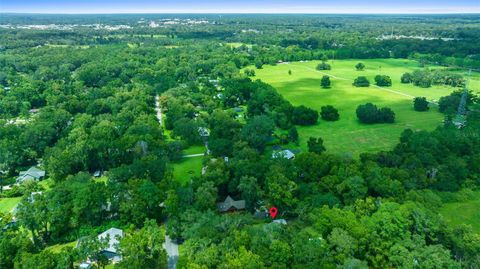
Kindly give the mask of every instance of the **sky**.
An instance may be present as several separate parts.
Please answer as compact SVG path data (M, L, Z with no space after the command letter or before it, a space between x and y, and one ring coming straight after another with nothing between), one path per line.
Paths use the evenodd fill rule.
M294 1L278 0L237 0L233 1L219 0L107 0L100 1L88 0L0 0L0 13L10 12L21 13L76 13L80 14L87 13L385 13L389 14L394 13L480 13L480 0L358 0L298 0Z

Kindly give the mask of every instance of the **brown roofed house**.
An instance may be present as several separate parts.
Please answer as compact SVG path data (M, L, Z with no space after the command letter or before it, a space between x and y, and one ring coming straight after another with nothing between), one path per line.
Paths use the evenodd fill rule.
M228 195L224 202L219 203L218 202L217 207L220 212L224 212L240 210L244 210L245 208L245 200L240 200L236 201L234 200L229 196Z

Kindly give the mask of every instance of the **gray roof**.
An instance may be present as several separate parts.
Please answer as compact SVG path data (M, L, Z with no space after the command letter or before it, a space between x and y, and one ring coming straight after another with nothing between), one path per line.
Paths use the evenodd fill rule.
M291 159L295 157L295 155L292 151L288 150L282 150L284 151L275 152L272 154L272 158L278 158L283 157L281 158Z
M107 252L117 253L118 249L119 240L124 237L123 236L123 230L115 228L111 228L97 236L99 239L103 239L109 236L109 240L108 245L103 251L109 251Z
M229 196L228 195L224 202L219 203L218 202L217 207L220 212L226 212L232 210L241 210L245 209L245 200L240 200L236 201L234 200Z
M26 171L21 171L19 174L19 175L16 180L17 183L21 183L26 180L38 180L44 177L45 177L45 171L39 169L35 167L31 167Z

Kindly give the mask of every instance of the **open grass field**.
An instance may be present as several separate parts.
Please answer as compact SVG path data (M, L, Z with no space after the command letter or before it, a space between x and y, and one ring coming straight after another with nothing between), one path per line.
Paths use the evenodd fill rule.
M297 127L300 135L300 149L305 150L308 137L322 137L329 152L358 156L361 152L373 152L391 149L397 142L402 131L407 128L414 130L432 130L440 124L444 117L434 105L428 112L417 112L413 110L412 99L417 96L423 96L430 100L437 100L442 96L447 95L455 89L445 86L435 86L426 89L400 83L401 74L421 68L417 62L404 59L374 59L372 60L340 60L328 61L333 70L323 71L317 71L315 68L320 61L283 63L273 66L265 66L261 69L257 69L255 79L259 79L274 86L285 98L295 105L305 105L319 111L323 105L332 105L338 109L340 114L340 120L336 122L328 122L321 120L314 126L302 127ZM366 125L358 122L355 111L358 105L368 103L373 103L380 107L387 106L393 109L396 114L396 122L392 124L382 124ZM391 87L385 88L374 86L374 77L378 74L389 75L394 83ZM365 76L371 81L371 86L367 88L359 88L352 86L353 80L359 76ZM331 88L325 90L319 86L322 75L329 75L332 83ZM471 87L480 92L480 82L475 75L471 82ZM357 72L354 66L359 62L363 62L366 66L365 70ZM287 74L290 69L292 74Z
M0 198L0 212L5 212L3 213L11 212L15 207L21 200L21 197L15 197L13 198Z
M475 232L480 234L480 211L478 210L480 207L480 193L478 193L478 199L471 200L462 202L455 202L447 203L441 208L439 213L453 226L457 226L465 224L470 225Z
M179 161L175 162L172 164L173 168L173 177L179 182L183 184L185 184L189 182L193 177L201 175L202 165L203 158L201 156L199 157L184 158Z

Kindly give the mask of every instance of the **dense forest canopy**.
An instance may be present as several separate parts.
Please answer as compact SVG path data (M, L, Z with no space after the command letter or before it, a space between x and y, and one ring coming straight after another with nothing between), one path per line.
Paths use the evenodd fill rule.
M0 205L11 208L0 208L0 268L73 268L86 261L99 268L165 268L173 263L182 268L480 268L480 234L477 226L454 225L438 212L448 204L478 200L480 181L480 106L477 92L470 87L480 68L480 17L476 15L178 15L143 14L114 15L46 15L0 14ZM301 138L303 128L338 123L339 119L354 118L366 128L390 127L404 112L360 100L355 115L346 115L333 104L317 108L297 103L283 96L271 85L255 78L255 73L265 68L290 62L316 61L314 71L322 73L335 68L331 60L360 59L361 66L350 66L356 75L355 90L360 91L402 85L414 92L436 86L451 93L434 102L421 95L411 99L411 109L423 113L441 113L446 120L432 131L405 129L394 147L389 150L352 156L329 151L322 138L314 134ZM364 74L370 67L363 59L408 59L416 61L420 69L394 78L379 72L370 83ZM107 257L104 252L110 242L98 234L121 229L123 235L115 249L122 258L118 260ZM318 91L335 91L337 77L319 73ZM181 244L179 257L161 247L165 240L170 244ZM308 141L306 150L292 151L286 147L299 145L299 140ZM267 214L270 207L276 207L278 214L274 222ZM221 204L233 203L238 210L222 210ZM44 171L44 176L36 177L31 167ZM184 166L198 165L197 171ZM295 75L290 69L283 76Z

